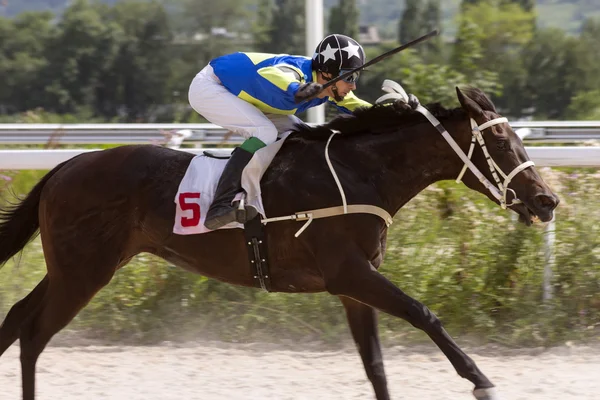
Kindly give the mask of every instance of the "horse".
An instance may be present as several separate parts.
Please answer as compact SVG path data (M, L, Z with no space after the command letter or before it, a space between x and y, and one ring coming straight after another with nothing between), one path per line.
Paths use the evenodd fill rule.
M10 309L0 328L0 356L19 338L23 400L35 400L35 361L55 334L65 327L110 279L136 255L145 251L194 273L235 285L257 287L242 229L221 229L197 235L174 235L174 195L194 154L150 144L124 146L80 155L61 163L45 175L23 199L7 205L0 211L0 266L20 251L39 231L48 272L32 291ZM340 206L340 192L326 163L332 162L349 204L371 204L393 215L414 196L433 183L458 177L464 164L432 124L417 111L386 105L375 105L318 126L300 125L288 136L261 180L263 203L269 216L290 215L300 210ZM341 299L349 327L377 400L390 400L377 327L378 310L403 319L427 334L449 360L458 374L474 384L473 395L478 399L496 400L494 384L484 375L473 360L456 344L430 308L409 296L378 272L385 256L388 224L380 217L367 213L353 213L314 220L302 235L295 237L300 222L291 220L269 223L265 226L272 292L294 293L326 292ZM491 160L504 171L513 171L529 159L521 141L507 122L488 124L500 117L490 99L478 88L455 89L461 106L450 110L437 104L427 106L463 151L469 148L474 130L469 121L484 127L481 134L487 151L477 148L470 157L473 163L489 181L494 175L488 167ZM559 200L532 166L511 177L509 190L521 200L505 206L519 215L522 222L530 225L534 216L545 222L551 220ZM470 170L463 177L464 184L500 205L500 202ZM328 159L323 149L329 144Z

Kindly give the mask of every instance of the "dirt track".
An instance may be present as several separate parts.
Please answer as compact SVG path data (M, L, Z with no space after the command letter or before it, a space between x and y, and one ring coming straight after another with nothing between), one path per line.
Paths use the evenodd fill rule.
M374 399L373 393L356 352L351 348L331 352L315 346L302 351L291 350L283 346L260 344L240 345L211 342L180 345L167 344L147 347L105 346L47 347L38 364L38 400L108 399L139 400L225 399L229 400L246 399L308 400L325 399ZM600 347L564 346L547 350L538 349L515 351L484 348L465 349L495 384L503 400L600 400ZM471 400L471 384L458 376L440 352L430 347L421 346L416 348L391 347L384 350L384 358L392 399L441 400ZM14 345L0 360L0 398L4 400L20 400L20 370L18 345Z

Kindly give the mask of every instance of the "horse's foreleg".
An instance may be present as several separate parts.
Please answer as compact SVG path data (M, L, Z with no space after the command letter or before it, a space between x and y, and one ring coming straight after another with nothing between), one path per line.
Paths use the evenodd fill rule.
M361 357L367 375L373 386L377 400L390 400L388 391L381 349L377 329L377 320L376 311L372 308L359 302L347 297L340 296L340 299L345 307L347 318L351 332Z
M336 272L332 275L325 274L327 290L333 295L349 297L394 316L402 318L417 328L421 329L431 338L447 357L459 375L471 381L475 386L474 396L482 400L494 400L493 385L489 380L478 368L473 360L462 351L442 326L441 321L424 305L407 295L373 268L369 262L362 257L359 249L354 252L350 251L345 253L346 258L343 268L330 270Z

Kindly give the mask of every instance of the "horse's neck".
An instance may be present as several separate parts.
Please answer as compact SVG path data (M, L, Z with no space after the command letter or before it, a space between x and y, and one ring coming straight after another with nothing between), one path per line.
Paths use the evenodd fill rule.
M429 185L439 180L455 178L460 170L459 159L435 128L428 121L404 128L393 128L390 132L370 135L333 136L329 149L329 156L336 174L339 178L349 204L359 203L380 206L393 215L408 201ZM263 199L269 215L286 215L292 212L341 204L341 194L334 180L324 157L325 141L304 141L300 135L286 143L274 160L262 179ZM452 132L455 124L444 123L445 128Z
M363 173L370 175L375 189L382 201L384 208L393 215L406 203L424 189L433 183L441 180L454 179L458 174L462 166L460 160L439 132L427 121L404 128L399 128L397 132L387 134L373 135L369 142L357 146L362 155L355 155L356 159L370 159L372 164L365 168ZM443 126L451 133L457 128L457 121L442 121ZM456 140L465 148L464 140Z

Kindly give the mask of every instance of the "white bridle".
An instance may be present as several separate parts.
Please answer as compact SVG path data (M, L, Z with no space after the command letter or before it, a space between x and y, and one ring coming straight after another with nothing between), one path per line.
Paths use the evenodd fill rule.
M507 119L503 117L498 118L488 121L481 125L477 125L476 121L471 118L470 122L473 135L469 151L467 156L437 119L425 108L419 104L415 110L424 115L442 135L452 148L465 164L456 180L459 184L468 167L478 179L491 193L499 202L501 207L505 209L510 206L523 202L517 198L515 191L507 187L513 179L519 172L535 165L533 161L527 161L514 168L507 176L491 157L485 144L482 134L484 130L498 124L508 123ZM378 98L376 103L379 103L391 100L400 100L408 103L408 96L404 90L398 83L386 79L381 89L389 93ZM471 158L476 142L480 145L487 161L494 180L496 181L497 187L492 184L479 170L472 162ZM513 199L511 204L506 204L506 197L509 190L513 193ZM498 173L504 178L503 182L499 179Z

